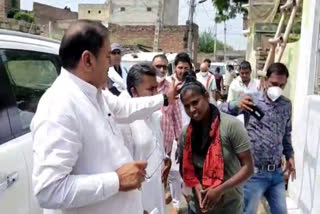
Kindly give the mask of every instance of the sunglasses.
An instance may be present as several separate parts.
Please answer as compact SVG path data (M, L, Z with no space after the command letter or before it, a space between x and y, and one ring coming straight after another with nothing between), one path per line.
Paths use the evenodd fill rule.
M115 50L110 53L113 55L120 55L121 53L121 51L119 50Z
M164 65L156 65L154 66L158 69L162 69L161 68L164 70L168 70L168 66Z

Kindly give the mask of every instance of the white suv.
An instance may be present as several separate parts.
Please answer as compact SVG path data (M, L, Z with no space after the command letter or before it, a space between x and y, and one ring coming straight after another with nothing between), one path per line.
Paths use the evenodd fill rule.
M60 72L61 66L58 54L59 46L59 42L51 40L41 37L12 31L0 30L0 207L1 213L24 214L40 214L42 212L33 194L31 182L32 164L32 140L29 128L30 123L36 109L39 99L45 91L53 82Z

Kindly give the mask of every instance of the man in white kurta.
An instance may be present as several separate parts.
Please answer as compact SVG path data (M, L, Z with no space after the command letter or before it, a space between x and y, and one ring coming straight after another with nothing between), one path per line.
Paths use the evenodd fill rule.
M37 111L32 122L31 127L34 144L33 190L42 208L54 210L49 213L76 214L101 214L110 213L125 214L130 213L139 214L143 213L141 198L141 193L138 189L144 180L146 165L145 161L134 161L128 150L124 145L122 136L114 121L131 123L137 119L143 119L162 107L165 100L173 102L174 92L166 97L162 95L151 97L126 100L122 100L113 95L108 91L101 90L107 79L107 73L105 69L109 67L109 56L110 51L107 29L99 23L91 21L82 20L74 23L65 34L60 47L60 56L62 64L68 71L63 70L57 79L40 100Z
M120 125L120 129L124 137L125 143L131 152L134 160L146 160L148 164L146 169L147 179L142 185L142 199L143 209L149 213L156 213L165 214L165 205L164 190L162 180L162 172L164 160L166 157L163 142L163 138L160 125L161 117L161 112L157 111L150 116L143 120L138 120L130 124L124 125ZM151 66L144 64L140 64L132 66L128 73L127 83L129 92L124 90L119 97L130 101L133 97L142 97L151 96L157 94L157 88L158 84L156 80L156 71Z
M216 101L214 97L217 89L215 78L215 76L210 73L208 68L207 63L202 63L200 66L200 73L199 71L196 75L197 80L202 83L207 90L209 94L211 103L216 104Z
M120 44L116 43L112 43L111 46L111 61L112 65L109 69L108 75L109 79L109 89L113 94L118 96L121 92L126 90L126 81L128 70L121 62L122 54L122 47Z
M161 131L160 122L161 112L157 111L149 117L144 120L138 120L134 122L129 125L122 125L127 127L130 131L130 136L126 135L125 140L131 149L132 155L134 160L146 160L148 164L146 171L147 176L151 176L142 185L142 199L143 209L149 213L157 211L162 214L165 214L165 205L164 190L163 185L161 180L163 165L163 159L165 158L165 154L162 139L162 135ZM131 99L130 95L125 91L121 93L120 97L124 98ZM122 128L123 134L127 134L127 132L123 126Z
M258 92L260 87L260 81L257 79L251 78L251 74L252 72L250 63L246 61L243 61L240 65L240 69L239 74L240 74L237 78L233 80L229 88L228 96L227 101L228 102L236 100L240 98L245 94Z

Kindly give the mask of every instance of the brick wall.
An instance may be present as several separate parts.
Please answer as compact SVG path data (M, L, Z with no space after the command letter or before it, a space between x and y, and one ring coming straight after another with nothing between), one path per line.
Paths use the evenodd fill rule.
M2 20L5 16L5 12L4 8L5 0L0 0L0 17Z
M22 20L8 19L1 19L0 17L0 29L3 29L17 31L33 34L38 35L40 35L42 30L41 29L40 25L35 24L31 24Z
M153 46L154 34L154 26L132 26L130 25L122 26L114 24L109 24L110 38L111 36L111 42L117 42L124 45L133 45L140 44L145 45L151 47ZM164 26L160 32L159 43L159 47L162 51L167 52L177 52L186 51L186 43L187 26ZM196 24L194 27L194 39L195 37L194 44L195 48L194 52L195 60L197 56L196 54L198 49L198 27Z
M8 10L9 11L11 7L11 1L9 0L0 0L0 18L6 18Z
M53 7L48 5L42 4L35 2L34 1L33 7L33 11L35 15L35 19L37 24L45 25L49 23L49 21L54 22L58 20L67 20L78 19L78 13L70 11L65 9Z
M5 19L7 16L7 14L12 7L12 0L0 0L0 18ZM20 9L20 0L16 0L17 4L17 8Z

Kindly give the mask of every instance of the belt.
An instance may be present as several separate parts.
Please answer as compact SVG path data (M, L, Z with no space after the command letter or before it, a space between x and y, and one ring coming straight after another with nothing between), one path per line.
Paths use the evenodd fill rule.
M262 171L266 171L271 172L275 171L280 168L281 168L281 164L277 165L273 164L270 164L266 165L256 165L255 168Z

